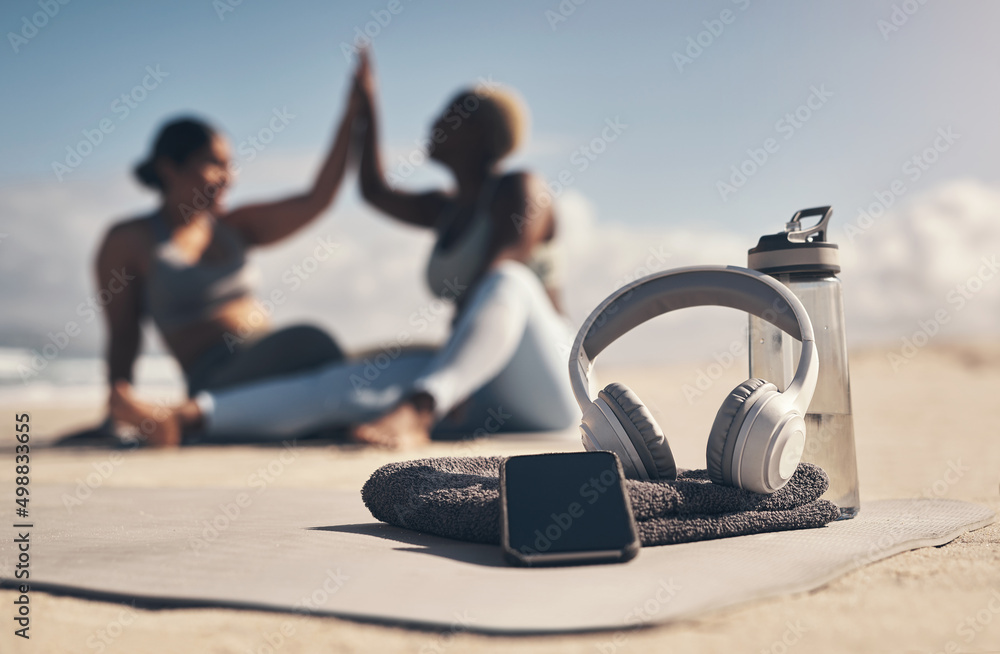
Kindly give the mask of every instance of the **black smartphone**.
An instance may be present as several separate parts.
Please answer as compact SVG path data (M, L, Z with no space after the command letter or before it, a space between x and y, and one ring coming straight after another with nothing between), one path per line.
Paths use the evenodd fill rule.
M504 461L500 468L501 543L505 556L510 563L529 566L629 561L641 549L635 522L625 485L621 463L614 452L588 452L514 456Z

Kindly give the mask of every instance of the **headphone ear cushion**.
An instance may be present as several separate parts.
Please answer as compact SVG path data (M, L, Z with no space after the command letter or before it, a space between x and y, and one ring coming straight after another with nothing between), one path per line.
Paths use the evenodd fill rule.
M676 467L673 456L666 438L654 418L635 393L624 384L610 383L598 394L610 407L622 425L645 466L650 479L671 480L676 479Z
M757 397L770 390L777 391L775 385L760 379L752 378L737 386L725 399L718 412L710 432L706 449L707 469L711 481L717 484L734 485L731 472L733 455L739 431L731 433L737 424L742 425L747 412Z

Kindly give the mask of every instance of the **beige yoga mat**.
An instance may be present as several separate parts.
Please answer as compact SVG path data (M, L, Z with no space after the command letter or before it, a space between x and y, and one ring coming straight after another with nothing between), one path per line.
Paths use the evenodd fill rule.
M100 488L80 503L73 487L35 485L32 490L30 544L32 589L96 599L129 602L146 608L215 606L330 615L380 622L497 633L536 633L599 630L668 622L760 598L813 589L860 566L908 549L945 544L964 532L993 522L993 511L980 505L948 500L891 500L865 503L858 518L818 528L643 549L630 563L541 569L520 569L506 566L497 547L464 543L420 534L374 522L356 492L297 489L148 489ZM17 546L7 538L0 545L0 584L11 588Z

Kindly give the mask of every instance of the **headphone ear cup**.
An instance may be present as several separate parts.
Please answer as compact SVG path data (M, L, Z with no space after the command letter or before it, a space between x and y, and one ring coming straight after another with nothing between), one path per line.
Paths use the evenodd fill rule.
M712 483L734 486L731 470L735 447L739 432L749 409L759 397L769 391L778 391L775 385L760 379L752 378L737 386L725 399L718 412L710 432L706 450L707 470Z
M610 383L597 396L604 400L614 413L625 430L646 469L649 478L653 480L676 480L676 465L666 437L649 411L634 392L625 385L618 383Z

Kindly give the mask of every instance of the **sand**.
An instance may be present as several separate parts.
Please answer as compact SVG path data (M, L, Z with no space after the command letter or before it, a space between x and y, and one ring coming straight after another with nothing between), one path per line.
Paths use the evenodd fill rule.
M331 618L299 617L263 612L209 609L146 611L120 605L33 593L32 641L15 638L9 617L0 631L0 652L138 652L287 653L326 652L617 652L678 651L719 652L1000 652L1000 525L995 524L940 547L908 552L855 571L818 590L755 603L679 623L627 632L517 638L393 628ZM943 497L983 503L1000 512L1000 409L1000 346L980 344L927 346L895 372L883 349L852 353L852 379L862 500L901 497ZM666 430L681 467L704 467L704 439L722 397L745 377L746 361L733 364L691 405L680 390L708 366L693 365L601 370L602 379L626 381L645 400ZM250 475L276 456L273 448L241 446L129 452L101 486L150 487L245 486ZM295 461L270 483L275 487L358 489L373 470L391 460L450 454L507 454L551 451L553 446L513 438L458 444L438 443L420 451L393 453L329 446L302 446ZM32 484L76 482L110 457L106 450L38 450L34 457ZM1 416L31 410L37 440L95 420L101 407L4 402L0 397ZM12 465L0 464L0 488L12 489ZM0 605L10 607L14 593L0 590ZM418 600L420 589L400 589ZM13 457L7 447L0 456Z

